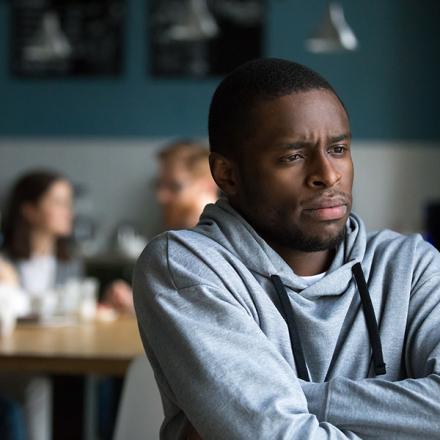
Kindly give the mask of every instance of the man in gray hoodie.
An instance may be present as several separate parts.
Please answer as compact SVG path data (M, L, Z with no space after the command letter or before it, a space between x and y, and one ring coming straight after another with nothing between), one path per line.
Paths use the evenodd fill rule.
M212 175L226 196L214 205L207 205L195 229L164 233L149 243L136 265L134 277L135 306L145 350L155 371L166 415L161 431L162 439L181 439L188 436L188 426L203 439L440 439L440 254L418 235L405 236L389 231L367 233L361 219L351 212L353 171L350 149L351 136L347 112L333 88L318 74L299 64L277 59L261 59L244 64L226 77L215 91L209 114L210 160Z

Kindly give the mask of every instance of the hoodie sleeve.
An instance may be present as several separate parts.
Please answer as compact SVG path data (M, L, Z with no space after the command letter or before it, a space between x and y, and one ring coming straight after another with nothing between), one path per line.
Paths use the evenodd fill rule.
M326 383L300 383L307 399L310 411L316 415L320 421L326 421L344 429L351 430L363 438L380 438L406 440L420 438L427 439L440 439L440 281L440 272L429 276L417 284L411 295L408 317L406 352L404 354L408 379L392 382L380 379L351 380L340 376Z
M142 340L158 377L167 385L167 399L171 399L204 439L314 439L358 439L357 435L326 422L319 422L315 415L309 414L305 396L292 369L261 330L253 318L236 296L217 280L214 270L186 249L173 249L172 256L166 239L162 238L151 243L138 262L134 275L134 299ZM163 438L182 438L176 435L165 435L162 431Z

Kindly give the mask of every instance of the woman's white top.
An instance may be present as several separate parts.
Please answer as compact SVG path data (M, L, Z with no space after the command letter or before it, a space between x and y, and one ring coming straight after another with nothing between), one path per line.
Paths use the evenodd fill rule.
M46 255L42 256L34 256L29 259L18 262L17 267L21 283L21 287L32 296L41 296L51 290L55 287L56 273L56 258L52 255Z

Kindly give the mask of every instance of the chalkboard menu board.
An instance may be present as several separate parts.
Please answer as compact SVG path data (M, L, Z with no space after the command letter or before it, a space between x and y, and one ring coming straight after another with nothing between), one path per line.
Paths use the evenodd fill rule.
M13 74L25 77L105 75L118 75L122 69L122 35L125 12L125 0L12 0L12 35L11 66Z
M151 55L149 68L154 76L189 76L200 77L212 75L223 75L245 61L263 56L263 36L266 4L266 0L149 0L149 12Z

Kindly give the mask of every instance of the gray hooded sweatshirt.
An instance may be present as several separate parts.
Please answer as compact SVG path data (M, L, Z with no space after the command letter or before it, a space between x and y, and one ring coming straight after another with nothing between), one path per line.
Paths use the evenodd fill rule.
M345 238L324 278L309 286L287 264L224 199L207 206L197 227L191 230L164 233L150 242L138 261L134 276L134 299L143 344L153 367L162 397L165 415L161 431L161 439L184 439L188 420L204 439L271 439L440 439L440 254L418 235L405 236L389 231L367 234L360 218L352 214L347 222ZM376 377L372 366L372 354L365 314L351 268L360 261L365 276L378 325L387 374ZM279 275L289 299L310 379L307 383L298 378L289 332L271 275Z

